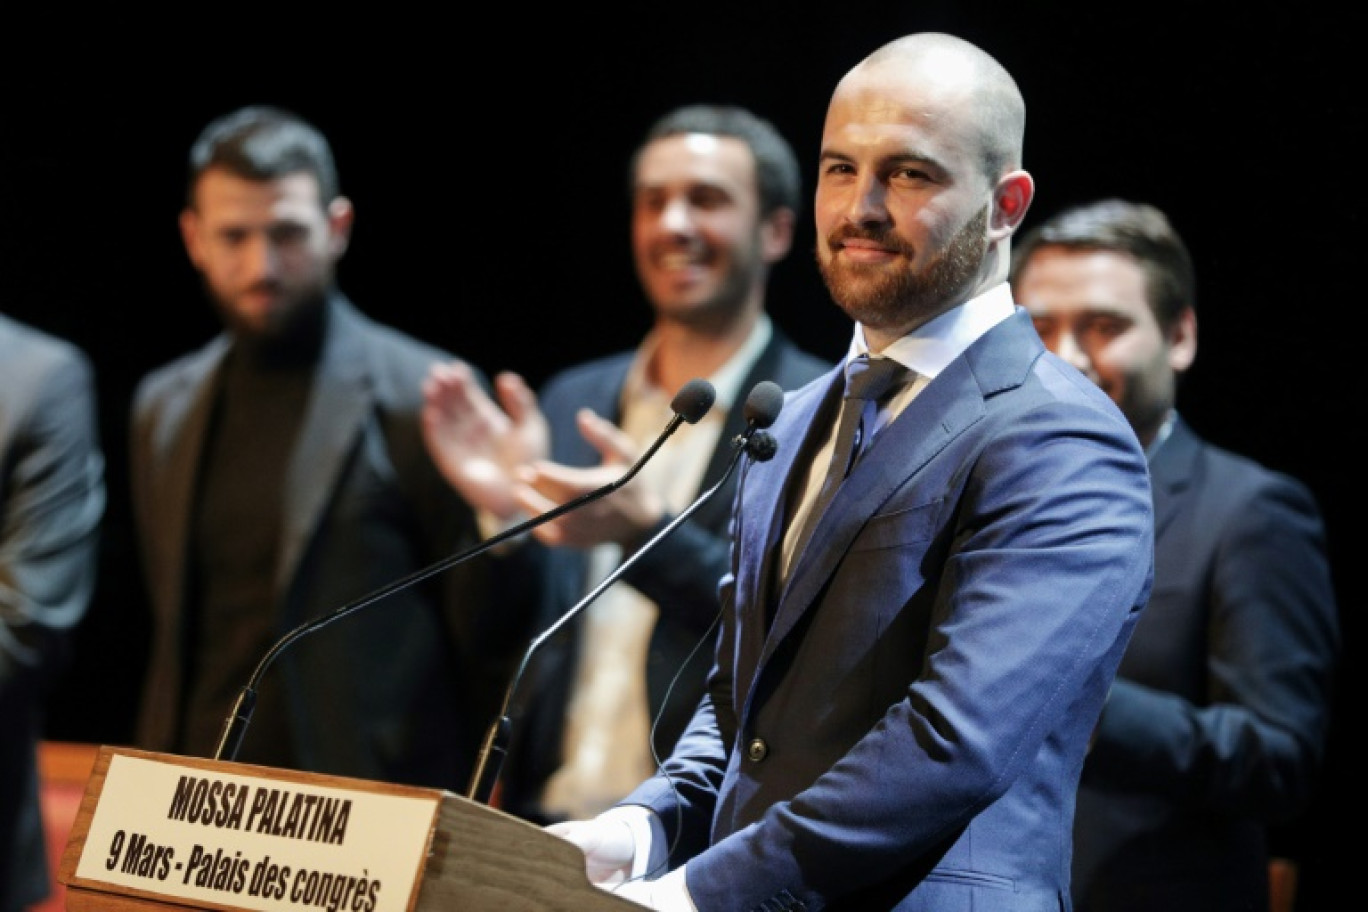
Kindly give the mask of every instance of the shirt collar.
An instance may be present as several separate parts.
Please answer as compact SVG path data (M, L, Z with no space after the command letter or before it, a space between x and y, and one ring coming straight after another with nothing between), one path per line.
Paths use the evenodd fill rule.
M719 414L727 413L742 393L740 388L751 368L773 336L773 324L767 314L762 312L748 336L736 352L707 379L715 391L714 411ZM623 397L635 397L655 388L647 378L646 367L658 344L655 334L649 333L638 348L623 387ZM671 391L668 395L672 397L679 391ZM666 391L655 390L662 395Z
M931 320L889 345L881 354L895 360L929 380L934 378L975 341L995 325L1011 316L1016 310L1009 283L1003 282ZM854 328L853 338L846 360L868 352L862 326L858 322Z
M1154 438L1146 448L1145 453L1147 461L1152 463L1162 445L1172 433L1177 415L1176 410L1170 409L1163 422L1156 433Z

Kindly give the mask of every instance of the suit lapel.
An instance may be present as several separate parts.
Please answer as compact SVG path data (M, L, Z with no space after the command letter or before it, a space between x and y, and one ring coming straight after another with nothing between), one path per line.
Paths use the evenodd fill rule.
M982 396L968 371L953 366L925 388L889 426L881 431L842 484L814 532L803 554L795 557L794 570L782 590L765 657L783 639L821 591L865 523L896 490L915 476L948 442L982 417L984 410Z
M1151 483L1154 505L1154 533L1157 541L1161 532L1178 513L1183 494L1194 474L1194 464L1198 456L1200 444L1196 436L1180 418L1175 418L1174 425L1169 436L1158 449L1150 466Z
M547 416L552 425L553 457L555 461L574 466L598 466L602 460L601 454L581 435L575 416L580 407L586 407L620 427L622 422L622 392L631 363L631 357L622 357L605 364L603 370L587 378L575 408L558 411ZM588 550L555 548L551 550L550 562L554 569L548 574L555 591L550 604L556 616L545 619L549 623L569 606L577 604L589 588L587 581L589 567Z
M827 431L829 422L822 417L830 414L843 386L842 365L838 364L833 370L787 396L780 414L771 431L780 443L770 462L748 464L744 483L749 490L741 505L740 539L735 546L743 565L738 566L736 604L748 606L758 616L739 625L741 667L758 666L768 632L764 617L777 597L784 532L788 521L786 502L797 496L796 489L804 483L808 454L820 444L820 436ZM738 681L738 686L748 688L750 683Z
M761 660L765 662L819 596L865 523L898 488L913 482L920 471L953 440L985 416L987 398L1022 385L1043 349L1025 312L1018 310L1015 316L1004 321L976 341L938 375L871 444L838 491L812 535L804 554L796 557L792 574L783 587ZM803 483L793 475L789 462L784 473L789 485ZM824 389L839 381L839 369L828 375ZM809 422L814 418L815 405L804 413ZM824 423L819 433L830 430Z
M162 499L156 525L165 537L167 560L158 561L163 575L155 582L158 605L179 605L183 596L187 569L188 543L193 497L197 487L205 440L220 381L220 370L229 348L227 336L219 336L209 343L202 354L187 364L181 383L166 399L162 415L154 432L159 436L152 443L161 469L155 485Z
M738 389L736 398L725 417L720 436L701 481L700 491L708 489L722 477L734 454L732 440L746 429L745 402L754 386L763 380L770 379L777 373L781 345L777 331L753 363Z
M746 399L755 385L776 375L782 347L777 332L752 365L738 389L737 396L725 416L719 436L697 490L695 496L712 488L723 476L737 453L733 441L746 430L745 405ZM699 525L712 529L725 529L731 508L731 494L734 490L735 478L735 474L726 488L700 507L694 518Z
M374 401L361 317L344 304L332 302L324 346L299 437L287 471L282 520L282 547L276 574L276 597L283 599L295 575L306 546L318 526L351 456Z

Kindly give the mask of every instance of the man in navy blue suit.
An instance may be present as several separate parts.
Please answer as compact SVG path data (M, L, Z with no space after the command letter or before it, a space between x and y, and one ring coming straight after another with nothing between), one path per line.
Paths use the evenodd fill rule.
M1191 367L1197 352L1196 283L1190 252L1166 216L1153 206L1109 198L1061 211L1026 233L1015 253L1011 280L1017 300L1031 313L1044 343L1094 380L1125 412L1149 458L1155 502L1155 586L1104 706L1082 777L1074 830L1074 908L1088 912L1261 910L1269 908L1269 828L1306 809L1324 755L1339 644L1338 621L1321 514L1305 484L1204 441L1174 408L1180 377Z
M847 363L897 377L868 407L843 397L846 363L788 396L772 431L779 444L774 460L745 465L733 513L731 565L722 583L724 618L707 694L663 770L602 815L548 828L583 848L591 881L653 908L671 910L951 910L1053 912L1068 908L1074 797L1089 737L1150 587L1153 566L1151 497L1143 452L1117 406L1075 369L1046 350L1007 285L1011 240L1034 196L1034 179L1021 167L1026 106L1013 79L990 55L953 35L907 35L875 51L841 78L829 105L821 145L815 206L818 265L834 300L855 322ZM819 499L845 413L859 418L858 450L837 460L836 490L821 513Z

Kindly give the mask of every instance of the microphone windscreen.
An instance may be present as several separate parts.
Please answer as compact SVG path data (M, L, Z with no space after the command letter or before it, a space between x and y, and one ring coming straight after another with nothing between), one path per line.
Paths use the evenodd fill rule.
M713 385L705 379L693 379L684 385L672 400L671 407L674 413L693 425L705 415L715 402L716 394Z
M775 382L766 380L757 383L748 396L744 408L744 415L748 422L759 428L768 428L777 418L783 405L784 393Z
M757 430L746 444L746 451L755 462L764 462L772 459L777 452L778 444L773 435L763 430Z

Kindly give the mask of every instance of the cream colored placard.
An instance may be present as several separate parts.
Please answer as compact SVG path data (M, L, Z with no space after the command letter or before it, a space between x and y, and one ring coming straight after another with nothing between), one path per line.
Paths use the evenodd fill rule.
M410 906L434 826L439 798L385 794L195 768L116 754L111 757L106 781L75 871L79 878L140 889L167 897L262 910L351 910L355 912L403 912Z

